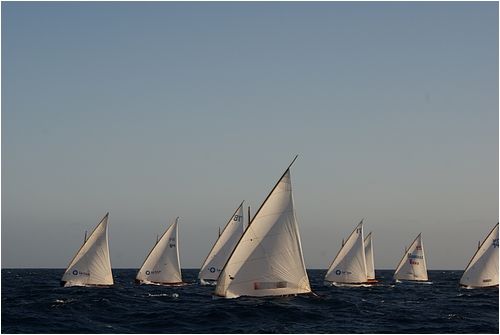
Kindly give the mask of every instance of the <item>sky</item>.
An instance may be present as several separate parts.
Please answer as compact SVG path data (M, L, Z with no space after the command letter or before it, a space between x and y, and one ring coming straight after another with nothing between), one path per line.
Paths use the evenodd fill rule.
M295 155L300 155L291 170L293 193L306 267L327 269L343 241L364 217L366 234L372 230L376 269L394 269L404 250L421 231L429 269L463 269L484 237L499 220L499 107L498 2L288 3L186 3L153 2L147 3L59 3L1 2L2 73L1 112L2 165L1 258L3 268L20 267L65 268L82 243L85 230L91 230L108 210L111 261L114 268L139 268L159 234L178 216L181 267L198 269L227 221L242 200L255 212Z

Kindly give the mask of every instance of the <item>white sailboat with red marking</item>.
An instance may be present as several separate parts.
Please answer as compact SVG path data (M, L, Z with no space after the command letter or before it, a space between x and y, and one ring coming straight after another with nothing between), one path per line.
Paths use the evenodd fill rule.
M398 282L404 281L417 282L427 282L428 278L424 248L421 232L415 239L410 246L405 252L396 269L393 278Z
M252 296L256 297L294 295L312 292L305 267L297 222L295 214L290 175L290 167L297 157L295 158L278 181L249 224L226 263L217 281L215 292L216 297L235 298L241 296Z

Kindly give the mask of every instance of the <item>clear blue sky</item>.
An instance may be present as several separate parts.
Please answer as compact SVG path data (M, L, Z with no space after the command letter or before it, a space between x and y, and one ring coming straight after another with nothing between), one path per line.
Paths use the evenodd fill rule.
M481 240L498 220L499 185L498 2L382 3L26 3L2 2L2 267L65 267L82 242L85 230L90 230L106 212L110 211L110 248L113 267L139 267L157 237L176 216L180 216L180 254L182 267L199 267L216 238L218 229L243 199L255 211L295 154L300 154L292 169L292 183L307 268L326 268L339 249L342 238L347 236L362 217L366 218L365 232L373 231L376 268L394 269L408 243L421 231L430 269L463 269Z

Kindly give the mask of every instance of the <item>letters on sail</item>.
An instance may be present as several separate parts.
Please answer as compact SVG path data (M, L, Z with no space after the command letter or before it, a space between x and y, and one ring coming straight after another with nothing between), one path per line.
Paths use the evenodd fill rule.
M498 222L487 236L474 255L467 266L460 280L460 285L471 288L475 288L497 286L499 285L499 225Z
M164 233L151 250L137 274L136 279L136 283L155 284L162 284L169 285L182 284L181 270L180 265L178 249L178 216L175 221Z
M427 281L428 279L424 249L422 238L420 233L415 239L410 246L405 252L396 269L394 275L394 280L421 281Z
M107 213L85 241L72 260L66 270L61 280L61 286L106 286L113 285L113 279L109 254L108 235L108 219L109 213Z
M217 281L215 295L230 298L235 298L241 296L268 296L293 295L311 292L309 281L305 267L297 222L294 209L290 173L290 168L292 162L256 213L252 221L243 234L224 267Z
M201 268L198 277L202 284L209 284L216 281L222 269L242 235L244 230L243 201L231 217L227 224L210 251Z
M365 249L366 266L367 272L367 281L373 283L378 281L375 278L374 256L373 254L372 233L371 231L366 237L364 241Z
M363 232L363 220L356 227L345 242L330 266L325 277L325 284L329 285L334 283L347 284L362 284L367 283L367 272L365 250Z

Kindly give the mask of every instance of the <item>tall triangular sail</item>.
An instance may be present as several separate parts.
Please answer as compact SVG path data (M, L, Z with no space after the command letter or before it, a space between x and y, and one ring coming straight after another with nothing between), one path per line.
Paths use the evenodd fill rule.
M460 285L470 287L486 287L499 285L499 224L497 223L490 233L489 233L472 258L465 270L460 280Z
M225 266L218 279L215 294L222 297L231 298L242 296L272 296L301 294L311 292L309 281L306 271L303 257L298 226L295 215L289 167L288 167L262 205L245 231Z
M406 251L399 263L394 274L394 279L399 280L422 281L427 281L428 279L427 269L423 243L422 238L420 233Z
M108 219L109 213L107 213L89 236L73 258L65 272L61 280L61 284L65 286L107 285L113 285L113 279L109 254L108 233Z
M137 274L136 281L143 283L174 284L178 284L182 283L182 279L181 272L178 249L178 218L176 218L175 222L168 228L152 249Z
M325 277L326 282L334 283L357 284L366 283L367 281L366 258L365 253L363 231L363 221L361 221L353 231L340 250L329 268Z
M370 232L366 237L364 241L365 249L366 266L367 274L367 278L369 281L375 279L375 272L374 261L373 250L372 237L372 233Z
M201 268L198 277L202 283L209 281L215 281L218 277L229 257L242 235L244 231L243 201L231 217L217 240L210 251Z

